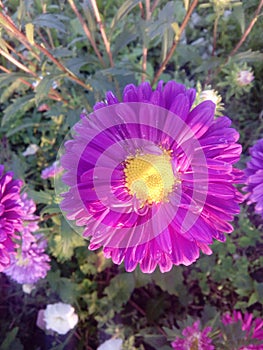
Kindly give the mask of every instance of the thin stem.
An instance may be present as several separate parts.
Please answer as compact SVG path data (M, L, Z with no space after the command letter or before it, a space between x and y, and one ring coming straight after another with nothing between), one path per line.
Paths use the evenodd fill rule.
M108 56L109 58L111 68L112 67L114 66L111 50L110 45L110 43L107 38L104 26L104 24L102 23L96 0L90 0L95 16L97 23L99 26L101 34L105 47Z
M162 73L165 69L167 64L171 58L180 40L182 34L189 20L191 15L198 3L198 0L193 0L193 1L188 11L187 12L185 17L181 25L179 33L174 42L165 59L162 63L153 80L151 84L154 85L157 81Z
M15 25L12 20L9 16L5 15L1 12L0 13L0 22L4 28L5 29L9 32L10 32L35 56L38 61L40 61L40 57L32 50L31 45L28 41L28 39Z
M21 78L18 79L21 81L21 82L29 87L34 88L32 84L25 80ZM0 70L1 70L6 73L10 73L12 72L5 67L1 65L0 66Z
M146 79L147 63L147 55L148 51L147 47L143 46L142 64L142 71L143 69L142 77L142 81L143 83Z
M148 49L145 44L145 42L144 40L143 47L142 64L142 68L143 72L142 77L142 81L143 83L146 79L147 65L147 59ZM145 7L146 11L145 12L146 14L145 19L147 23L150 20L151 16L150 0L145 0Z
M33 63L32 60L28 60L24 55L16 51L17 50L10 45L10 44L5 41L4 43L8 49L14 53L16 55L23 61L25 61L29 62L32 67L33 65L35 69L37 68L36 64Z
M212 56L216 55L215 54L216 47L217 35L218 24L220 16L218 14L215 19L213 33L213 43Z
M83 18L79 12L74 2L74 0L68 0L69 3L72 9L78 18L79 22L80 22L85 33L93 48L101 64L105 69L106 65L102 57L94 40L93 39L89 29L86 24Z
M145 18L144 9L142 2L139 2L139 6L141 15L141 18L144 19Z
M68 101L63 98L57 91L53 90L52 92L48 93L48 97L53 100L57 101L62 102L67 105L68 105ZM19 79L23 84L28 86L29 87L33 90L35 89L33 85L29 82L23 79L24 78L19 78ZM13 73L5 67L0 65L0 70L4 71L6 73Z
M92 87L91 86L86 84L82 81L70 71L61 63L44 47L43 46L38 44L35 41L34 46L36 47L46 56L63 72L72 80L74 81L86 89L91 91L92 89Z
M241 38L233 50L230 52L229 57L229 58L236 54L236 53L242 45L251 31L257 20L261 10L263 6L263 0L261 0L258 6L250 23L247 28L243 34Z
M49 45L46 45L51 47L51 49L55 49L55 48L53 40L51 33L50 28L46 28L46 30L49 40ZM47 6L46 4L42 4L42 11L45 15L46 12L46 8Z
M263 6L263 0L261 0L256 10L252 19L242 36L237 44L230 53L222 65L219 66L215 71L213 75L215 76L221 72L222 67L226 65L229 61L232 56L234 56L245 41L247 37L251 31L256 22L261 10ZM208 84L211 82L212 78L209 78L209 76L206 82Z
M3 50L0 47L0 54L20 69L31 75L35 77L38 77L37 74L32 71L27 67L14 58L14 57L7 52Z
M37 221L41 222L46 221L53 217L57 216L61 216L62 215L61 212L57 212L59 213L47 214L43 215L43 217L39 219L33 220L31 221Z
M151 13L153 13L154 9L155 10L159 3L159 0L155 0L153 4L151 9Z

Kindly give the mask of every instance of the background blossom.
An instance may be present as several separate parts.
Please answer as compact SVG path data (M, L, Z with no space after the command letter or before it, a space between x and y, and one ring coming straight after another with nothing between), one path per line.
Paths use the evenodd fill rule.
M25 192L21 197L21 203L22 215L21 217L23 224L20 231L20 239L16 251L10 254L11 261L9 267L4 270L4 273L20 284L34 284L40 279L45 277L50 268L49 264L50 260L49 256L45 252L47 245L47 241L43 234L31 234L39 229L38 222L39 217L34 214L36 210L36 206L33 200L28 198L27 194Z
M173 349L178 350L213 350L216 348L212 345L212 341L210 337L209 339L209 334L212 330L211 327L206 327L202 330L200 330L200 321L195 321L192 326L189 326L185 328L182 332L183 338L178 338L174 340L171 344Z
M67 333L77 325L78 321L78 316L75 312L75 309L71 305L59 302L60 303L51 304L47 305L46 309L39 311L37 323L40 328L44 330L49 330L54 331L59 334L63 335Z
M259 139L253 147L250 148L250 159L247 164L245 171L246 176L248 181L246 181L247 185L244 189L247 193L248 203L249 204L255 203L255 209L256 213L257 213L263 217L263 139Z
M234 310L232 315L228 314L227 314L222 317L222 323L225 325L229 325L241 322L242 330L247 333L246 334L246 339L242 339L244 340L248 340L252 339L260 341L259 342L259 344L251 344L239 347L237 350L262 350L263 348L263 319L259 318L254 319L252 314L248 313L245 313L243 317L242 312Z
M41 174L41 178L44 179L53 178L57 175L63 171L63 169L59 164L57 161L50 166L42 170Z

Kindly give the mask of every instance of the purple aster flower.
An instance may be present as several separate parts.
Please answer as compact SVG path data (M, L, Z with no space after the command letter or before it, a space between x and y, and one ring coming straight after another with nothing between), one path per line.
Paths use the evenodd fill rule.
M9 267L4 270L4 273L20 284L35 284L38 280L46 277L47 272L50 268L49 260L50 261L49 255L45 254L45 250L47 246L47 242L43 235L41 234L32 235L32 234L28 232L24 232L21 238L21 248L17 249L16 253L11 254L11 263Z
M20 191L22 184L22 180L13 180L13 172L8 172L4 174L4 166L0 164L0 272L9 265L10 261L10 254L14 249L15 245L11 238L16 238L16 232L20 230L22 226L21 216L22 212L20 197Z
M247 162L247 167L244 174L248 177L246 182L247 186L243 189L249 194L247 194L248 200L248 204L255 203L255 211L263 217L263 139L259 139L254 146L250 148L250 153L251 157L248 163Z
M66 214L67 220L74 220L77 226L83 226L83 236L91 238L89 247L92 251L103 246L104 255L118 265L124 261L126 271L133 271L139 263L142 272L152 272L158 264L162 272L169 271L174 264L189 265L198 259L200 249L206 254L213 253L209 247L213 240L225 241L224 233L230 233L233 229L230 223L234 215L239 213L239 202L243 199L233 184L241 181L242 172L232 167L240 158L241 146L236 143L239 137L238 133L230 127L231 121L226 117L214 118L215 104L206 100L191 110L195 97L195 89L186 89L182 84L172 81L163 86L161 81L154 91L147 82L138 86L128 85L124 90L122 103L110 91L106 95L106 101L97 103L92 114L75 125L71 139L65 143L65 151L61 161L66 172L61 179L69 186L68 192L64 193L61 208Z
M246 339L243 340L255 339L253 340L257 340L260 342L257 344L252 344L240 347L236 350L262 350L263 348L263 319L259 318L253 319L253 315L249 313L245 313L244 317L241 312L234 310L232 315L228 314L227 314L222 317L222 323L225 325L233 324L241 321L242 329L245 333L246 331Z
M29 199L27 193L23 193L21 196L21 204L23 212L22 218L23 222L23 227L21 233L23 234L32 233L38 230L39 229L38 222L39 216L38 216L34 214L36 210L36 206L35 202L31 199Z
M189 326L185 328L182 332L183 338L176 338L171 344L173 348L173 349L180 350L214 350L215 348L212 344L212 339L207 335L212 331L211 327L207 327L202 330L201 332L200 327L200 323L201 322L197 321L191 326Z
M44 179L53 178L57 175L61 173L63 170L64 169L60 166L59 165L57 161L50 166L42 170L41 174L41 178Z

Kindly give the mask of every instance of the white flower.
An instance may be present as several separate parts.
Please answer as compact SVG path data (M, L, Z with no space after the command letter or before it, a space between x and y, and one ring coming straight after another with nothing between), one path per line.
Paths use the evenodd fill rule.
M222 99L220 95L213 89L209 90L205 90L200 93L200 100L203 101L209 100L213 102L216 106L217 105L221 102Z
M30 294L32 291L33 290L36 288L34 284L23 284L22 287L23 292L27 294Z
M60 303L51 304L47 305L47 306L43 313L43 319L45 323L45 326L46 330L52 330L60 334L66 334L69 330L74 328L78 322L78 317L76 313L75 314L75 310L71 305L59 302Z
M22 151L22 155L26 157L26 156L33 155L37 152L39 148L38 145L34 144L30 144L26 149L23 153Z
M122 350L122 346L123 342L122 339L117 339L111 338L113 339L110 339L101 344L97 349L98 350Z
M248 70L243 70L238 72L237 79L236 78L238 85L243 86L249 85L254 79L254 77L253 72L252 72Z

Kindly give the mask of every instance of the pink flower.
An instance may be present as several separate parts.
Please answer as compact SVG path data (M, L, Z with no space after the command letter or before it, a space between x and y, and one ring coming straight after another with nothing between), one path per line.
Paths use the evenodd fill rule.
M20 230L20 234L21 236L16 251L10 254L10 266L4 269L4 273L20 284L34 284L40 279L45 277L50 267L50 258L45 252L47 242L42 234L31 234L39 229L37 221L39 217L34 214L36 210L36 206L33 200L27 198L27 194L25 192L21 197L21 204L23 225Z
M263 319L259 318L253 319L253 315L249 313L245 313L243 317L241 312L234 310L232 315L228 314L227 314L222 317L222 323L225 325L233 324L241 321L242 329L245 333L246 331L246 339L243 340L245 340L254 339L259 341L259 344L251 344L244 346L242 346L235 350L263 350Z
M133 271L138 264L143 272L152 273L158 265L162 273L171 270L172 266L181 264L190 265L199 258L200 250L206 254L212 254L210 247L214 240L225 241L224 233L232 233L233 227L229 222L233 220L234 215L239 213L239 203L243 199L234 184L240 181L241 172L233 166L240 159L241 147L237 142L239 136L236 130L230 127L231 121L226 117L214 118L215 104L211 101L205 101L192 108L195 97L195 89L186 89L182 84L171 81L164 86L161 81L154 91L148 82L137 87L131 84L125 87L122 102L111 92L106 93L106 101L97 103L94 107L95 111L87 119L83 114L81 121L75 125L72 139L65 143L65 152L61 160L62 165L66 171L61 180L68 186L68 192L64 193L61 208L66 214L67 220L74 220L77 226L83 226L83 237L90 237L89 249L94 250L103 247L104 257L111 258L116 265L124 262L127 271Z
M64 169L60 166L59 165L57 161L50 166L42 170L41 174L41 178L44 179L53 178L57 175L61 173L63 170Z
M208 334L212 331L211 327L208 327L204 328L201 332L200 327L200 323L198 319L192 326L190 326L186 327L182 332L183 338L176 338L171 344L174 350L213 350L215 349L213 345L212 346L212 341L209 337Z
M263 138L258 140L253 147L251 147L249 151L251 156L247 164L247 168L245 170L245 174L247 178L246 184L247 186L243 189L247 192L248 204L255 203L255 212L261 215L263 219Z
M4 166L0 164L0 273L10 264L10 254L14 251L15 245L12 239L17 237L17 232L22 229L22 216L23 212L21 206L20 191L22 184L22 180L13 180L13 173L9 172L4 174Z
M237 77L237 81L238 85L243 86L249 85L254 79L254 77L253 72L252 72L248 70L241 70L243 71L239 71Z

